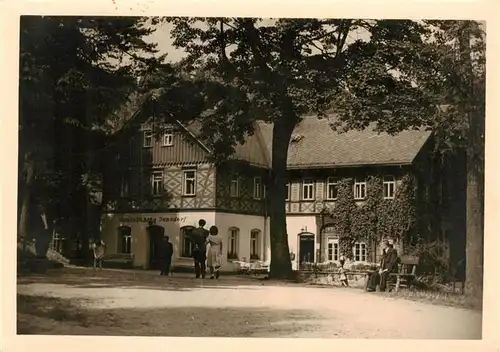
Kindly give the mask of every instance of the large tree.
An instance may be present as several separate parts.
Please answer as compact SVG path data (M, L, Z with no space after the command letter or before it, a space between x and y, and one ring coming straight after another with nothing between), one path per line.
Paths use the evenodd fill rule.
M377 46L372 56L367 56L361 65L353 66L347 74L352 87L346 87L338 97L338 105L346 111L340 115L339 125L345 129L366 127L368 123L375 121L380 130L396 133L405 129L426 127L435 132L437 146L441 151L459 153L465 148L467 159L467 208L466 231L467 240L466 255L466 287L469 294L478 298L482 297L483 268L484 214L484 134L485 112L485 29L480 23L473 21L423 21L425 30L421 32L422 42L415 45L410 43L403 49L406 54L412 53L408 60L397 60L401 63L387 72L388 80L393 82L393 88L388 91L386 81L380 79L380 66L372 63L379 61L386 61L388 57L399 55L397 51L384 51L384 48L377 45L377 41L384 38L383 32L373 37L371 42ZM413 102L409 105L407 100L410 95ZM384 33L392 31L390 25Z
M142 76L163 58L152 57L156 53L155 44L146 43L143 38L154 31L144 18L65 17L21 16L20 36L19 133L19 223L18 234L24 239L34 236L28 229L29 214L43 214L46 221L45 227L52 225L53 220L58 218L77 219L91 216L92 204L89 191L89 183L94 179L93 174L102 172L103 163L99 160L101 148L105 147L106 126L113 125L114 111L127 100L131 90L136 88L136 78Z
M271 278L285 278L291 276L291 266L286 229L285 204L285 184L288 147L294 128L305 114L317 114L320 118L333 107L344 106L340 113L349 124L346 129L364 127L369 121L378 120L380 128L392 132L416 125L433 110L427 105L422 105L422 90L404 79L420 60L425 28L423 24L412 21L330 19L290 19L264 20L253 18L167 18L173 25L172 34L175 46L186 50L187 56L182 65L189 71L200 73L193 78L204 82L205 103L209 112L204 115L204 133L210 137L217 154L223 159L247 132L252 134L254 121L273 122L271 182L269 189L271 248Z

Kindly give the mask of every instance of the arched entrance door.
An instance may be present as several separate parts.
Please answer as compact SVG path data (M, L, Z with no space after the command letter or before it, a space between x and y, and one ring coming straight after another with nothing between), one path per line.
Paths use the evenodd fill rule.
M156 225L152 225L147 228L148 235L150 244L149 261L149 268L153 270L159 270L160 258L159 259L161 241L162 241L164 236L165 230L163 227Z
M315 240L315 236L313 233L305 232L299 234L299 265L302 263L314 263Z

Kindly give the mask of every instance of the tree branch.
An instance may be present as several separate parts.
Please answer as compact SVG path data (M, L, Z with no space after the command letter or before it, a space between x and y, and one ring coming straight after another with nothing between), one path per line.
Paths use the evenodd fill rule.
M352 22L351 20L347 20L347 24L342 26L341 30L339 30L339 37L340 41L337 42L336 57L338 57L342 51L349 33L352 27ZM342 33L342 29L343 31L343 35L341 38Z
M251 47L252 53L254 56L256 63L261 69L265 71L272 76L273 72L272 69L268 66L260 50L261 42L260 36L255 27L251 19L238 19L240 24L246 31L248 35L248 41Z

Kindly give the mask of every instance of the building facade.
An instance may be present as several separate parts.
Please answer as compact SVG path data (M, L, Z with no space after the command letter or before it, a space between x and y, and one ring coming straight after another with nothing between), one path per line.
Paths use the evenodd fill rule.
M134 267L156 268L157 259L155 254L156 244L167 234L174 247L173 266L192 266L191 244L185 237L186 231L197 226L198 219L204 219L209 227L216 224L223 238L224 270L235 269L234 261L270 261L269 217L267 213L267 184L272 152L272 126L268 124L257 124L253 135L247 137L244 145L238 145L232 158L222 166L216 166L210 162L210 151L199 137L200 126L196 121L190 124L174 123L155 131L146 119L122 135L104 182L104 196L106 209L102 216L101 238L106 242L108 252L133 256ZM410 173L417 177L427 161L426 150L431 139L429 131L406 131L394 136L376 133L370 129L339 134L331 129L328 120L314 117L305 117L295 130L289 147L287 197L286 204L288 241L293 269L297 269L301 262L335 262L339 260L339 242L332 226L332 220L321 211L326 207L335 208L338 180L352 177L354 198L359 205L363 203L367 193L367 176L377 176L383 179L384 199L393 198L403 175ZM368 243L359 242L353 247L354 261L368 262L378 259L368 256Z

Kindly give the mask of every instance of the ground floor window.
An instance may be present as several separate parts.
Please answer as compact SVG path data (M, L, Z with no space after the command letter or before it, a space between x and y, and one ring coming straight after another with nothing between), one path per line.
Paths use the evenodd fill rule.
M260 259L260 230L253 230L251 231L250 242L250 258L252 259L256 259L256 260Z
M327 249L328 250L327 259L329 261L339 261L340 256L339 253L339 243L338 239L329 238L328 240Z
M354 251L354 259L355 261L364 262L367 260L367 248L366 243L362 242L360 243L355 243L353 251Z
M234 227L233 227L229 229L228 254L228 259L238 259L238 253L239 229Z
M182 228L181 229L181 257L192 257L193 245L194 247L193 243L189 240L188 236L190 231L194 229L195 228L191 226L187 226Z
M332 262L339 262L341 255L340 250L339 239L337 238L327 238L327 261ZM359 243L355 243L352 249L353 251L353 260L357 262L363 262L367 261L367 247L366 243L362 242L357 242Z
M122 226L118 228L118 242L119 246L118 251L119 253L130 254L131 254L131 242L132 244L131 228L128 226Z

